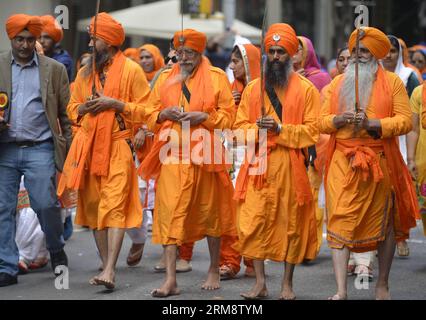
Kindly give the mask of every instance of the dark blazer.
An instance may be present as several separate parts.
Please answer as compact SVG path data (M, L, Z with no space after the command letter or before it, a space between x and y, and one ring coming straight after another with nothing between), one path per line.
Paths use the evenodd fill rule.
M38 55L39 63L40 82L42 101L52 134L54 142L55 152L55 163L58 171L62 171L68 150L71 143L71 129L70 122L67 115L66 109L70 98L69 81L65 67L60 63L48 57ZM11 62L12 56L11 51L0 54L0 92L6 92L10 101L12 96Z

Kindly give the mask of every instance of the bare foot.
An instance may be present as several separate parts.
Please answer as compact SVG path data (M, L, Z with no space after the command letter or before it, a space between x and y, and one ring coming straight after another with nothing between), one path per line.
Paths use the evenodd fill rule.
M181 294L180 293L180 291L177 286L177 283L172 281L166 281L162 286L162 287L158 289L154 289L151 293L152 297L163 298L170 296L177 295Z
M296 300L296 296L293 291L292 287L288 286L285 286L282 290L282 291L280 295L279 300Z
M264 299L268 297L268 291L265 284L258 284L256 283L252 290L246 293L244 293L240 294L240 296L247 300L257 300Z
M214 269L216 270L209 269L207 279L204 283L201 288L204 290L216 290L220 288L220 276L219 269Z
M106 270L103 272L98 276L93 278L94 282L95 280L96 285L103 285L109 290L113 290L115 287L115 272L113 271L108 271Z
M377 286L376 289L376 300L391 300L390 292L388 286Z
M95 276L89 280L89 284L92 285L99 285L97 284L98 276Z
M347 294L340 294L338 293L333 296L328 298L328 300L347 300Z

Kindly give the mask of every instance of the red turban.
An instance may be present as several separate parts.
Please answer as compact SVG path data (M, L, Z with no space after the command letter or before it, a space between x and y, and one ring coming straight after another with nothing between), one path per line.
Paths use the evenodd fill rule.
M290 56L294 56L297 52L299 43L296 34L294 30L290 25L282 23L272 24L264 38L266 54L272 46L279 46L284 48Z
M54 17L49 15L45 15L40 17L43 24L43 28L42 32L44 32L48 34L54 41L56 43L60 42L63 38L63 32L62 28Z
M206 47L207 41L206 35L205 34L192 29L184 29L186 30L176 32L174 35L173 42L174 46L177 50L178 47L184 46L194 50L202 54L204 51ZM183 35L183 43L181 42L181 38Z
M41 34L43 27L41 20L38 16L32 16L24 14L17 14L9 17L6 22L6 29L9 39L13 39L21 32L26 29L37 38L39 38Z
M371 27L364 27L360 29L362 30L360 42L371 52L376 59L382 59L386 57L391 48L391 44L387 36L383 32L378 29ZM357 29L351 35L349 41L349 49L351 53L356 45Z
M98 14L97 23L97 28L96 32L98 37L103 40L107 43L113 46L120 47L123 43L125 39L125 33L123 28L121 24L114 19L108 14L104 12ZM94 35L94 16L91 21L89 34Z

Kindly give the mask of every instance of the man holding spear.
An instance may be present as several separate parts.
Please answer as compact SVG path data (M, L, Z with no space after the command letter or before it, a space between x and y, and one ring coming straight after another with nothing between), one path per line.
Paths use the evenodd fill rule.
M378 249L379 273L376 289L376 299L390 299L388 279L395 248L395 240L407 239L411 228L416 226L414 213L419 211L417 201L410 175L400 153L395 137L409 132L412 127L408 96L402 82L397 75L384 70L378 61L386 56L391 46L386 34L375 28L363 27L353 32L349 40L349 49L352 53L351 61L344 75L338 76L332 83L326 94L320 117L319 125L321 133L331 135L327 159L325 183L326 188L328 221L327 230L327 239L332 250L334 267L338 291L331 299L338 300L347 298L346 273L350 250L359 253Z
M315 215L311 191L304 161L302 149L315 144L319 136L316 118L319 112L320 100L318 91L310 82L293 71L291 61L298 48L298 40L292 26L280 23L271 26L265 36L264 42L267 58L264 76L248 84L244 91L237 114L234 129L243 129L248 140L252 129L257 137L260 130L267 130L267 148L266 171L261 175L249 176L255 167L246 162L241 167L236 186L235 199L239 201L237 210L238 232L239 241L236 249L240 251L242 256L253 259L256 276L256 283L250 291L241 295L246 299L260 299L268 296L265 279L264 260L268 259L285 263L285 271L279 300L295 300L293 289L293 274L295 265L315 257L317 244Z
M149 85L139 65L124 56L120 48L125 38L124 30L121 24L105 13L101 13L92 20L90 27L91 45L95 51L91 62L78 73L70 102L67 108L68 116L74 124L80 127L75 136L68 155L58 189L58 195L62 194L66 188L78 191L78 202L76 223L93 229L96 242L103 264L103 272L89 281L94 285L103 285L108 289L115 288L115 267L126 228L141 227L142 209L139 198L136 168L133 162L133 146L131 142L134 126L142 124L145 103L149 95Z

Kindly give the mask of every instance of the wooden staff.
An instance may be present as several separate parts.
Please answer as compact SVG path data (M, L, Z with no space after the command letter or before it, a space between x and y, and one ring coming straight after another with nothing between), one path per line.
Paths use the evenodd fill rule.
M265 63L266 57L265 46L264 42L266 30L267 6L266 4L263 20L262 26L261 47L261 57L260 61L261 73L261 83L260 90L261 108L261 112L262 120L266 114L266 111L264 103L265 78L264 71L265 73Z
M355 114L358 114L360 110L360 106L359 87L359 56L360 48L361 30L359 26L357 29L356 45L355 52L356 56L355 57Z
M96 11L94 19L94 28L92 38L93 43L92 60L92 77L93 81L92 88L92 99L94 99L96 95L96 58L97 52L96 48L97 34L97 20L100 8L100 0L97 0L96 7Z

